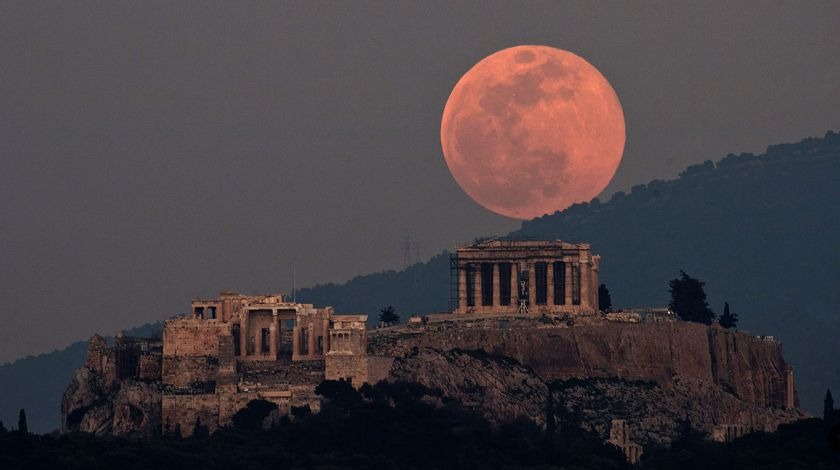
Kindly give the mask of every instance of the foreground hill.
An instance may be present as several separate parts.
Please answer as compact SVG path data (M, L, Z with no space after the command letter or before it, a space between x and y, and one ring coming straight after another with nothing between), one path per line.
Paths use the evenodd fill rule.
M813 413L820 411L826 386L840 391L840 344L836 340L840 335L840 292L835 288L840 275L840 160L840 135L830 132L822 138L805 139L799 143L770 146L763 155L730 155L716 164L709 162L689 168L674 181L657 181L635 187L628 194L618 193L606 202L592 201L527 223L510 235L592 242L593 250L603 256L601 274L618 306L659 306L668 303L667 281L679 275L679 268L707 282L706 290L713 308L719 313L726 300L741 317L740 327L756 334L776 335L784 342L785 356L794 367L802 405ZM298 291L298 300L335 306L338 311L366 313L374 320L380 308L391 303L403 315L447 310L449 295L449 261L446 252L404 271L359 276L342 285L328 284ZM31 423L33 430L46 431L57 427L62 390L82 360L83 342L65 350L0 366L0 419L12 420L21 406L44 415ZM45 380L39 371L55 369L56 380Z

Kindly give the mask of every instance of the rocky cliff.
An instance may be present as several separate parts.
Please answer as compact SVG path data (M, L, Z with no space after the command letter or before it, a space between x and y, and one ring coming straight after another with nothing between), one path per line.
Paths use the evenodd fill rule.
M711 436L714 426L737 424L756 430L774 430L779 424L801 418L805 414L787 405L796 404L796 396L788 397L788 365L783 359L780 343L720 328L685 322L638 324L598 322L570 327L562 322L504 319L431 323L416 329L404 328L370 335L370 353L396 357L388 380L414 381L441 390L450 398L485 411L487 417L496 422L526 415L542 425L549 414L606 436L611 419L628 419L633 439L643 445L669 443L689 425ZM548 408L549 392L553 402Z
M113 346L108 346L104 338L95 335L89 339L85 365L76 371L62 398L60 432L85 432L97 435L132 436L149 436L159 433L161 429L161 404L162 398L160 340L119 336L115 338Z
M62 402L62 432L84 432L102 436L106 435L123 436L150 436L159 433L161 428L161 393L160 382L141 381L133 379L111 381L103 374L84 367L76 371L64 394Z

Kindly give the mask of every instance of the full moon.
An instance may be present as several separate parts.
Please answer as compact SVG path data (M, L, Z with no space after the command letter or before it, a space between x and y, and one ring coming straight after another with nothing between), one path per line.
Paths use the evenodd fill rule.
M622 107L614 90L604 76L584 59L568 51L545 46L523 45L502 50L484 58L463 75L451 92L444 109L441 126L441 140L444 157L453 177L467 194L487 209L512 218L528 219L564 209L577 202L588 201L600 193L610 182L621 160L625 142L625 125Z

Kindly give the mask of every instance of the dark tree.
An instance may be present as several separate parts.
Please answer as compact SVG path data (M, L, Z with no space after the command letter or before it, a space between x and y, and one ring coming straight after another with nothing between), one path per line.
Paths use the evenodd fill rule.
M3 434L7 432L7 429L6 429L2 420L0 420L0 434Z
M358 391L352 386L351 382L343 380L333 381L335 380L324 380L315 389L315 393L321 395L334 405L344 409L349 409L357 406L362 403L362 398Z
M611 311L612 307L611 297L609 290L606 285L602 283L599 286L598 291L598 295L599 307L601 311L607 312Z
M681 270L681 277L669 281L671 300L668 306L683 320L707 324L711 324L715 316L714 312L710 310L706 298L706 294L703 288L705 283L697 279L691 277Z
M832 419L834 412L834 403L832 395L830 389L827 389L824 401L824 406L823 417L826 422Z
M166 437L172 437L172 431L171 420L169 416L167 416L163 429L163 435Z
M393 325L398 323L400 319L399 315L395 313L394 307L390 305L380 309L380 316L379 318L380 322L387 326Z
M26 415L24 409L21 409L19 412L18 431L24 434L28 434L28 427Z
M201 424L200 417L197 416L193 429L193 438L205 438L209 436L209 428Z
M737 313L731 313L730 308L728 302L725 302L723 314L719 317L719 324L723 327L728 329L736 327L738 321L738 317Z
M234 427L240 430L253 431L258 431L262 430L264 420L274 410L278 409L278 405L268 401L260 399L256 399L250 401L245 408L241 409L233 416L232 421Z

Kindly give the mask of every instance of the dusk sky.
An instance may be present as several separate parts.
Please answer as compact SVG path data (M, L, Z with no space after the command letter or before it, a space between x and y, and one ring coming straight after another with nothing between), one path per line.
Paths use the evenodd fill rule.
M405 235L420 244L416 262L477 236L508 233L520 224L473 203L450 175L440 149L440 121L448 95L462 74L489 53L520 44L543 44L572 51L589 61L610 81L623 107L627 131L624 156L615 178L600 197L658 178L672 178L687 165L742 152L762 152L767 145L840 130L840 2L720 2L714 6L669 2L355 2L243 3L221 2L0 2L0 290L0 363L66 346L95 332L107 334L187 311L190 299L224 290L289 292L295 265L298 287L347 280L355 275L402 267Z

